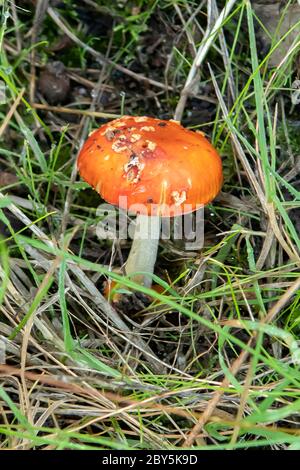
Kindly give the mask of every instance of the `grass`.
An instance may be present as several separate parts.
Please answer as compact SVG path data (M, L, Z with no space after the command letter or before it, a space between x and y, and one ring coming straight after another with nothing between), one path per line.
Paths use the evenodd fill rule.
M260 54L256 15L249 1L236 0L200 64L194 65L207 26L206 12L214 25L225 2L216 2L168 1L138 2L113 9L113 24L100 36L88 27L79 10L55 9L32 20L29 8L3 2L2 11L0 76L7 89L0 110L0 225L0 387L0 449L232 449L299 449L300 377L300 332L299 141L296 133L297 113L291 108L291 85L297 74L297 47L291 48L277 67L267 67L273 50L283 46L275 37L266 56ZM122 112L140 115L147 114L168 118L180 113L185 126L206 130L223 157L224 185L221 195L206 209L206 237L203 249L191 254L174 241L162 241L154 280L164 288L162 293L136 285L131 279L119 274L131 242L98 241L95 229L100 198L76 176L75 165L78 149L91 130ZM38 86L38 76L45 62L62 59L74 86L84 87L84 95L70 97L63 106L49 106ZM121 283L122 289L139 291L120 307L110 304L101 293L107 278ZM200 98L189 98L182 108L176 108L182 89L201 68ZM58 31L60 38L69 32L77 40L57 53L52 47ZM99 18L108 10L105 0L92 5L81 2ZM96 54L82 48L82 40L96 50ZM56 24L57 18L65 24L63 32ZM169 28L162 39L161 28ZM114 63L126 68L116 71ZM130 75L131 70L145 78ZM286 37L297 27L292 25ZM147 294L153 301L144 302Z

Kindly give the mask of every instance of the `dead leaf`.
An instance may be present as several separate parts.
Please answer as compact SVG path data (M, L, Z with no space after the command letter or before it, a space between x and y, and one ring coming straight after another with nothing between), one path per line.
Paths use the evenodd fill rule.
M263 2L253 2L252 5L256 15L268 32L268 34L264 31L262 27L258 25L258 36L262 42L264 49L269 50L281 38L300 20L300 5L298 4L291 5L286 9L283 2L267 2L266 0ZM268 64L271 67L277 67L283 59L284 59L293 43L300 39L300 26L298 26L292 31L287 36L274 51L271 55Z
M14 184L18 182L18 180L17 176L11 173L3 171L0 171L0 187L5 187Z

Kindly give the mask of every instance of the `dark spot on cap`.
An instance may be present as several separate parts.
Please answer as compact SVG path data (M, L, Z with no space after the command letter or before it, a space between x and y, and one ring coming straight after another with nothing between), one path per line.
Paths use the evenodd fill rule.
M120 133L122 131L118 129L112 130L108 129L105 133L105 136L108 141L112 141L116 135Z
M138 177L139 171L138 167L135 165L133 165L128 171L126 175L127 181L132 182Z
M146 202L149 203L153 203L153 198L149 197L149 199L148 197Z
M146 149L141 151L141 156L146 159L152 159L156 157L155 153L151 150L147 148Z
M164 127L168 124L164 122L160 122L159 124L158 122L158 126L163 127Z
M105 136L108 141L112 141L115 135L115 133L113 131L109 130L108 130L105 132Z

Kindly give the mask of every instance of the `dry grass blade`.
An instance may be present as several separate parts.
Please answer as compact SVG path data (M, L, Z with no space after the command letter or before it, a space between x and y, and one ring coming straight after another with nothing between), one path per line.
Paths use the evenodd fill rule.
M10 122L11 119L20 103L24 94L25 90L23 87L20 92L16 98L14 102L10 108L3 122L0 127L0 138L1 138Z
M161 361L157 358L146 343L134 333L130 331L129 327L123 321L119 316L115 310L100 293L84 273L78 266L70 265L69 268L80 280L87 289L91 297L95 299L97 303L103 312L112 322L127 338L131 344L146 355L154 370L158 373L163 373L164 369L161 365ZM37 237L51 248L55 248L55 244L18 208L13 204L9 204L8 209L27 226ZM0 200L5 196L0 193Z
M292 1L271 8L277 15L260 25L257 3L244 0L121 2L96 1L52 2L46 0L3 3L0 31L0 369L0 449L29 450L164 450L172 452L184 448L192 450L299 449L300 357L299 341L300 265L299 97L299 42L300 22L290 15L297 10ZM175 116L187 128L205 134L221 154L224 180L222 191L204 210L202 249L188 250L184 239L177 240L177 220L170 222L170 238L161 237L151 289L135 283L130 275L125 276L124 263L131 247L132 216L125 217L129 236L123 240L122 217L110 207L107 218L103 201L77 174L76 158L89 133L110 119L122 116L149 116L166 120ZM173 188L196 193L212 175L208 171L204 178L193 175L189 187ZM149 155L141 151L146 170ZM280 57L275 67L269 68L275 56ZM186 147L184 164L189 161L189 151ZM264 1L264 13L272 2ZM108 161L108 174L113 172Z
M266 205L265 196L255 175L248 161L244 151L240 142L239 141L237 136L233 129L230 129L230 137L236 150L239 159L244 169L247 173L247 176L250 182L258 197L262 208L266 211ZM221 93L215 77L213 71L208 63L212 80L221 109L225 118L228 118L229 114L224 100Z
M114 119L120 117L120 115L116 114L87 110L76 109L58 106L52 106L46 105L39 103L33 103L31 104L32 108L37 109L54 112L57 113L62 113L80 115L89 117L93 118L97 118Z
M174 118L176 120L181 121L184 110L188 96L193 92L193 88L196 83L196 77L199 69L208 52L209 49L216 38L217 34L223 23L236 3L236 0L229 0L217 19L216 20L212 28L207 28L206 32L203 38L186 80L185 84L181 92L179 100L175 111Z
M172 90L173 88L157 81L136 73L120 65L115 63L111 60L105 57L100 53L88 45L83 43L76 35L74 35L61 19L59 15L52 7L48 7L47 11L49 15L61 30L73 41L96 58L101 64L113 66L114 68L138 81L147 83L155 87L165 90Z
M191 431L186 438L182 446L183 447L191 447L201 431L203 427L207 422L212 415L214 411L221 399L225 389L229 387L230 381L230 377L225 377L222 382L219 388L215 393L212 399L206 404L206 408L202 415L198 421L194 426ZM233 363L230 368L229 371L232 376L235 376L238 372L243 364L246 360L248 356L248 351L244 350ZM253 338L250 339L247 346L252 346Z

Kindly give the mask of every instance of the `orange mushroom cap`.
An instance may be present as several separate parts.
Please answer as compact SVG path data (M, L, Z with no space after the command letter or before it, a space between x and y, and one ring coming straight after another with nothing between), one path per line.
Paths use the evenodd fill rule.
M78 167L80 175L87 182L108 202L122 208L150 215L173 216L178 214L194 211L201 205L207 204L217 195L221 188L223 179L222 174L222 166L220 156L207 139L200 133L187 130L175 121L167 121L149 117L136 117L124 116L102 126L91 134L83 146L78 158Z
M113 292L116 287L122 288L122 287L119 282L112 280L108 280L110 281L105 281L103 285L103 293L104 297L108 300L110 300L114 303L119 303L123 295L117 292ZM164 293L166 290L165 288L158 284L154 284L152 287L152 291L153 290L160 294ZM147 295L148 298L151 299L151 295ZM155 304L158 301L154 300ZM128 287L127 290L129 290Z

